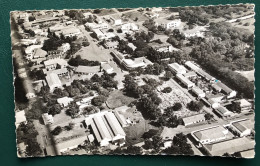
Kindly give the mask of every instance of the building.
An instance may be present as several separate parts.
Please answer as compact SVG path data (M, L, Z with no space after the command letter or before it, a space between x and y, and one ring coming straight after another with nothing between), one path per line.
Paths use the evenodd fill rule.
M187 70L184 66L180 65L177 63L171 63L173 64L168 64L168 66L171 71L176 74L184 74L188 71Z
M114 16L110 16L110 18L113 23L113 25L121 25L122 23L122 21L119 15L112 15Z
M251 150L241 151L240 154L242 158L254 158L255 154L255 150L253 149L249 149Z
M45 125L52 124L54 122L53 117L54 116L47 114L49 113L44 113L43 115L42 113L42 118Z
M47 52L41 49L42 48L37 48L33 51L32 56L33 59L45 58L47 56Z
M50 50L52 51L48 51L48 54L47 59L60 59L64 53L62 50Z
M222 126L218 125L220 126L217 126L206 128L199 130L191 132L191 134L196 141L201 144L209 144L215 142L221 141L225 139L226 139L226 135L228 134L228 130Z
M135 60L129 59L124 59L122 60L122 64L127 70L131 70L135 69L139 67L144 68L148 65L153 64L153 63L144 57L141 57L137 58L133 59Z
M47 74L46 78L45 76L48 85L50 89L50 92L52 92L56 89L58 88L62 88L62 84L57 74L55 73L51 73Z
M78 28L74 27L70 27L62 29L60 31L56 31L55 34L56 36L60 37L61 33L64 37L69 37L78 36L81 32Z
M90 29L91 31L95 29L100 29L100 30L104 29L108 29L109 27L107 23L99 23L101 24L93 23L86 23L85 26L86 27Z
M202 77L206 80L209 81L214 82L216 79L204 71L198 66L194 64L194 63L190 61L186 61L185 64L185 66L192 70Z
M183 118L184 126L187 126L195 124L202 122L203 122L207 119L205 119L205 115L203 114L199 114L195 115Z
M23 81L23 83L26 94L26 98L28 99L32 99L36 97L35 90L34 91L33 86L31 80L27 79Z
M179 19L172 20L168 20L164 18L159 18L154 20L155 22L155 26L160 26L166 29L173 29L178 28L181 24L181 20Z
M239 100L233 101L234 108L236 111L237 112L246 112L251 110L252 108L252 104L245 99L241 99Z
M179 49L175 48L170 44L168 43L163 43L161 44L154 42L150 43L147 44L155 50L159 52L168 52L179 51Z
M219 142L217 143L204 145L204 147L211 155L212 156L221 156L225 153L233 154L233 153L247 150L254 149L255 143L255 141L253 140L251 140L245 137L241 137L243 138L237 138L225 141ZM255 156L251 156L250 158L254 157Z
M236 97L237 92L231 89L227 86L221 82L219 81L212 85L213 88L218 91L220 89L222 90L220 91L227 95L227 98L232 98Z
M160 17L159 16L159 14L154 12L146 12L144 15L149 18L151 19L156 18Z
M127 45L131 48L133 49L133 52L137 47L132 43L128 43Z
M49 75L47 74L54 73L56 74L60 77L66 76L64 77L70 78L69 72L68 72L67 68L63 68L59 69L48 71L45 69L43 69L44 74Z
M228 117L234 116L234 114L225 107L220 105L220 106L214 109L217 114L223 118L223 117L227 118Z
M68 64L66 60L62 59L50 59L45 61L44 60L44 65L47 71L54 70L58 68L56 67L60 68L64 68L68 66Z
M104 42L104 44L103 44L106 49L113 49L117 48L119 43L117 42L119 41L106 41L108 42Z
M223 95L206 95L206 98L210 104L211 107L214 108L214 109L219 107L221 102L223 101L224 97Z
M139 28L136 24L132 23L125 23L127 24L123 24L121 27L122 33L130 33L132 31L138 31L139 29Z
M34 57L32 56L34 51L35 50L39 48L42 48L42 45L31 45L27 47L26 47L25 51L26 55L26 59L31 59Z
M185 77L181 74L177 74L176 77L183 85L189 89L195 86L195 84L189 80L189 79Z
M65 97L59 98L57 99L58 105L59 103L61 107L67 107L73 100L74 102L74 99L66 96Z
M98 40L106 40L112 38L116 36L113 32L103 32L102 30L98 29L94 29L92 30L94 34Z
M112 112L109 112L105 111L107 112L102 112L94 114L93 114L89 117L87 117L85 121L86 123L91 129L94 135L96 140L99 144L101 146L107 146L111 143L121 146L124 145L125 141L125 137L126 135L120 124L115 116Z
M194 78L198 76L197 75L194 71L190 71L188 72L183 74L183 76L190 79L190 78Z
M117 111L114 111L114 113L117 119L121 125L123 127L127 127L128 126L128 122L127 124L125 117Z
M27 145L23 142L22 142L18 144L17 145L17 156L20 157L26 157L26 149Z
M60 50L64 53L66 53L69 49L70 51L70 44L68 43L63 43L62 46L58 47L58 50Z
M100 66L83 66L79 65L75 70L74 73L80 75L93 75L99 72L100 72L101 68L100 70Z
M19 44L28 46L31 45L36 45L37 41L37 38L30 38L26 39L20 39Z
M192 91L196 96L200 98L204 98L206 96L205 92L198 87L196 86L195 85L192 89Z
M109 74L113 73L114 71L113 67L111 65L107 63L105 63L101 64L102 71L103 70Z
M17 70L18 76L21 78L27 78L27 74L25 68L21 68Z
M18 127L21 123L25 123L26 125L27 121L25 114L25 111L23 110L21 111L15 112L16 123L15 121L16 128L18 128Z
M197 72L200 68L196 65L190 61L186 61L185 64L185 66L194 71L195 72Z
M45 151L47 156L50 156L61 155L66 152L68 151L76 148L80 145L84 145L88 139L87 136L78 136L80 137L76 137L72 139L66 141L60 142L54 145L55 147L55 148L51 145L46 147Z
M205 27L201 26L197 26L192 29L190 29L183 31L182 31L186 39L187 38L195 37L199 37L203 38L205 34L205 33L207 30Z
M231 130L241 137L247 136L251 134L253 127L254 129L254 124L251 120L247 119L242 119L244 120L238 120L230 123L230 126L229 126Z

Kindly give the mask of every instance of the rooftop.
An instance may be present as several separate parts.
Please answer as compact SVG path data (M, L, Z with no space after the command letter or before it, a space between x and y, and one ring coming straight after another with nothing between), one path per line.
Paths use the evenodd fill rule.
M238 138L225 141L216 143L214 144L208 144L204 146L209 152L212 156L220 156L224 154L225 153L233 154L235 152L243 151L251 149L253 149L255 145L255 142L252 140L247 139L249 138L243 137L242 138ZM251 157L253 157L252 155Z
M203 114L198 114L196 115L195 115L183 118L184 123L187 124L199 121L205 120L205 115Z
M197 138L199 141L207 140L208 139L212 140L217 139L223 137L225 137L225 132L228 130L226 129L222 126L215 126L213 127L204 129L197 131L196 131L193 133Z
M250 129L250 130L254 128L254 124L251 120L247 119L242 120L234 122L230 123L235 127L241 132L243 132L248 129Z
M96 73L100 72L100 66L81 66L81 65L77 67L75 71L75 72L86 73Z

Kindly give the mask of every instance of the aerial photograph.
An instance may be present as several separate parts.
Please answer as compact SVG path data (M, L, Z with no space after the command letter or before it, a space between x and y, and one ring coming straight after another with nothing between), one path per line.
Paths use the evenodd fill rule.
M231 5L176 7L84 9L12 11L10 15L14 85L15 93L15 116L17 156L21 158L66 155L178 155L215 156L245 158L254 158L255 154L255 78L254 73L255 53L254 35L255 27L255 4L237 4Z

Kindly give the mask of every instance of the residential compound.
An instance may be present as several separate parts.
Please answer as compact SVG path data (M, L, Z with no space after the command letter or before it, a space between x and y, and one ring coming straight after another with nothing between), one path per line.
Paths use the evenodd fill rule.
M227 14L216 19L213 13L224 13L235 7L234 11L242 9L229 4L227 11L222 12L223 8L217 8L207 17L207 12L213 10L213 6L207 10L202 9L196 10L192 8L158 8L73 10L12 12L11 16L15 89L17 139L18 157L87 154L175 154L247 157L251 159L254 155L255 136L254 123L254 98L250 97L245 89L252 80L245 82L252 68L251 63L247 64L241 58L246 58L246 62L250 61L252 50L251 39L248 34L241 35L246 39L242 40L234 35L240 32L229 34L233 29L226 30L224 36L215 30L219 28L226 29L224 23L228 16L250 14L250 5L240 12ZM235 26L243 26L245 20L228 24L228 28ZM178 153L172 140L180 140Z

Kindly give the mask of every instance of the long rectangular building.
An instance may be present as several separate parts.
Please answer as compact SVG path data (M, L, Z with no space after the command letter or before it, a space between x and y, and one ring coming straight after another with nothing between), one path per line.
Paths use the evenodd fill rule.
M86 119L86 124L90 124L91 128L96 139L100 146L107 146L111 143L122 146L125 142L125 137L126 135L124 131L119 122L115 116L112 112L102 112L91 116L91 122L89 122L89 118Z
M194 83L189 80L189 79L185 77L181 74L177 74L176 76L178 80L182 82L188 89L193 87L196 85Z

